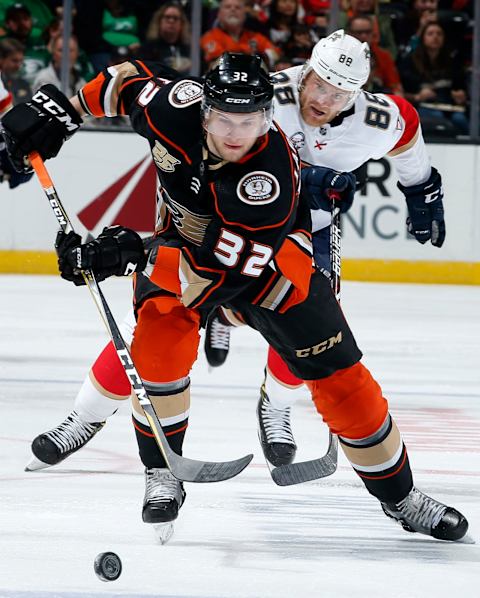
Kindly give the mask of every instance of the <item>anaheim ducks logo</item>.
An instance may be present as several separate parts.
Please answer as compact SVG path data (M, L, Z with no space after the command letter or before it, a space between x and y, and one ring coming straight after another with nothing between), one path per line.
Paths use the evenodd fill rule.
M153 149L152 150L152 154L154 161L158 168L165 172L174 172L176 165L180 164L180 160L171 155L163 145L157 140Z
M278 180L271 174L264 171L255 171L244 176L237 185L237 194L241 201L251 205L264 205L273 202L279 195L280 187Z
M187 107L201 99L203 92L203 86L198 82L190 80L182 80L175 84L170 91L168 98L170 104L178 108L182 108Z
M202 244L205 234L206 229L210 223L211 217L194 213L190 211L184 206L173 200L163 188L162 193L165 204L171 214L173 222L181 236L198 246Z

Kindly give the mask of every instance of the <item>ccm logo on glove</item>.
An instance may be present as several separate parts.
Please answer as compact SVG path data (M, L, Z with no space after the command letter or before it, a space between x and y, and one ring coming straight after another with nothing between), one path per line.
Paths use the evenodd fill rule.
M42 106L44 110L55 116L58 120L64 124L68 132L73 132L79 128L79 124L74 122L70 116L51 98L40 90L33 96L32 100Z

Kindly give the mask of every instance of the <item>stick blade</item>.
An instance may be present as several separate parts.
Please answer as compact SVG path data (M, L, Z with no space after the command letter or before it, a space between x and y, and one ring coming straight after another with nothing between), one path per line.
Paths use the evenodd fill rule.
M185 457L174 454L169 454L169 464L171 472L175 477L181 481L201 483L216 482L227 480L236 476L246 468L253 458L253 454L250 454L236 460L224 462L213 462L192 460Z
M313 460L289 464L273 468L270 472L275 483L280 486L287 486L294 485L327 477L335 473L337 466L338 442L336 435L332 435L330 441L327 453L322 457Z

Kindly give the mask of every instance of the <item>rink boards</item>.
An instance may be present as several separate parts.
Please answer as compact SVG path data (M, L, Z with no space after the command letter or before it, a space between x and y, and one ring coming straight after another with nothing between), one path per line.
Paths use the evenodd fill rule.
M479 150L475 145L431 144L428 149L432 162L442 174L444 184L447 238L441 250L428 244L423 246L407 236L405 227L406 205L403 196L396 186L396 176L391 160L387 158L367 164L369 181L365 190L357 195L352 209L343 219L343 276L349 280L480 284L480 234L475 223L480 222L480 205L475 194L479 184ZM106 226L118 222L132 227L143 233L151 232L154 221L155 172L146 141L131 133L79 132L65 145L60 156L48 164L53 179L72 220L82 233L89 229L95 236ZM38 183L34 180L12 191L1 184L3 217L0 223L0 272L31 273L56 273L56 260L52 248L56 232L56 224Z

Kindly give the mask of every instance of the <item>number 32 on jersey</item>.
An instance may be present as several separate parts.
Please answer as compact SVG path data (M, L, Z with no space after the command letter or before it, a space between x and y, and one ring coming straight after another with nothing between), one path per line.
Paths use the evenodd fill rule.
M239 235L228 230L222 228L220 235L214 250L214 254L221 263L230 268L235 268L239 262L245 247L246 243L245 239ZM242 268L241 273L247 276L256 277L261 275L265 267L271 259L273 254L273 249L269 246L252 241L249 241L251 245L248 256Z

